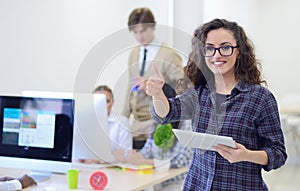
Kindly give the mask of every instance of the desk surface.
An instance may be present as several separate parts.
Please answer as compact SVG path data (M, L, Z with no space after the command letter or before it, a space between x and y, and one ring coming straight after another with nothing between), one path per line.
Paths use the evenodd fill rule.
M171 169L167 172L156 172L155 170L153 174L141 175L135 172L131 171L127 171L117 170L114 168L105 168L101 169L80 169L79 176L78 191L94 190L89 186L88 180L90 175L93 171L100 170L106 173L108 177L108 184L104 190L117 191L123 190L130 191L139 191L174 177L183 173L187 172L188 168ZM41 182L36 186L30 187L23 190L30 191L43 191L45 187L50 186L55 187L57 191L61 191L68 190L67 181L66 175L60 174L53 174L50 178L46 180ZM0 168L0 177L5 176L19 177L25 174L31 173L27 170L18 170L14 169Z

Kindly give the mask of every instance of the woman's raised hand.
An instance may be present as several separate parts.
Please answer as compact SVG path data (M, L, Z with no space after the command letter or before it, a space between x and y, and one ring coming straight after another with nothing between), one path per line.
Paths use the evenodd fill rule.
M154 76L152 76L147 80L146 87L146 93L150 96L159 98L160 97L164 94L162 90L162 88L165 82L163 76L159 70L156 63L154 61L152 64L152 68L154 72Z

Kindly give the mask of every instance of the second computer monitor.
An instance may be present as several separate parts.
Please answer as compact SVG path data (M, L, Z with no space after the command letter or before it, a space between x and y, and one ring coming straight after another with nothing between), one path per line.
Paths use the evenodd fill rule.
M85 94L82 93L78 94L74 94L74 98L76 101L75 124L74 141L73 158L76 162L77 159L91 159L104 161L109 163L113 161L113 158L111 153L110 140L108 130L107 111L107 107L106 98L104 94Z

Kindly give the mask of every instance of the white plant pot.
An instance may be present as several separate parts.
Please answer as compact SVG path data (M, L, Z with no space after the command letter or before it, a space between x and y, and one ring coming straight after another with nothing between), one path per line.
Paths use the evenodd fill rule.
M154 159L154 164L155 170L161 172L165 172L169 171L170 167L170 159L164 160L162 160Z

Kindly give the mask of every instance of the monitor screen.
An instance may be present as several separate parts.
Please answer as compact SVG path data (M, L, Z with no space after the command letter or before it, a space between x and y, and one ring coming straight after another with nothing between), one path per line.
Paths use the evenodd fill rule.
M0 96L0 166L6 167L7 164L6 159L17 162L9 167L28 168L32 170L42 170L45 168L50 168L54 172L66 171L66 169L61 170L52 165L52 166L48 164L57 164L54 162L70 163L71 165L72 157L73 126L74 124L74 99L52 98L24 97L8 96ZM35 163L35 167L28 164L24 165L26 159ZM50 163L43 163L40 161L47 161ZM18 161L22 167L18 166Z
M89 159L100 160L108 162L114 162L114 159L111 153L111 143L109 135L108 127L107 114L107 101L105 95L101 94L72 92L59 92L37 91L27 90L22 92L22 95L27 97L60 98L71 99L75 100L74 123L73 137L72 158L73 165L78 166L78 159Z

